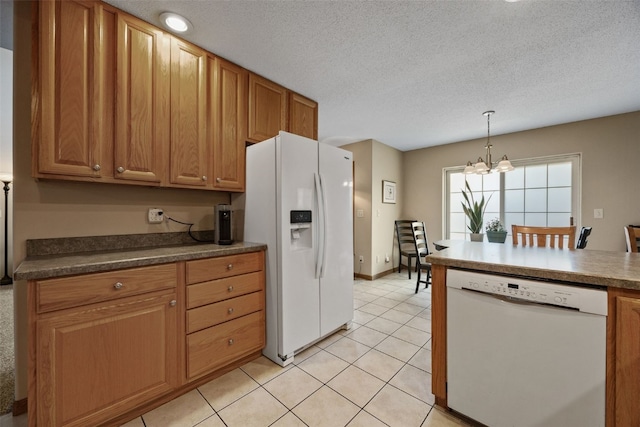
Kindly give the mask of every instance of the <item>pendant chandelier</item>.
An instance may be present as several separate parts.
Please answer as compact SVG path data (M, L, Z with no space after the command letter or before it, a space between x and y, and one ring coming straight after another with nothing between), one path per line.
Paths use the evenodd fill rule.
M479 157L476 163L472 164L469 160L463 172L465 174L487 174L493 171L502 172L512 171L514 168L505 154L494 168L491 157L490 128L490 116L496 112L492 110L483 113L487 118L487 142L485 147L486 149L486 159Z

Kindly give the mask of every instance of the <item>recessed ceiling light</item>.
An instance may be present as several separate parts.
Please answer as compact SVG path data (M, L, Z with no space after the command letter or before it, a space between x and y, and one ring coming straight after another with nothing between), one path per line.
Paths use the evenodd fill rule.
M190 31L193 27L189 20L175 13L169 12L165 12L159 15L160 21L163 26L171 31L175 31L181 33L186 33Z

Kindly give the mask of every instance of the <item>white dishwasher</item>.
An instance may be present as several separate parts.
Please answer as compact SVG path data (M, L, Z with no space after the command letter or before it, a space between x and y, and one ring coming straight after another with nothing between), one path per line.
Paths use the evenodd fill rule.
M449 269L447 273L447 399L449 408L490 427L517 426L572 427L605 426L606 333L607 295L605 290L579 287Z

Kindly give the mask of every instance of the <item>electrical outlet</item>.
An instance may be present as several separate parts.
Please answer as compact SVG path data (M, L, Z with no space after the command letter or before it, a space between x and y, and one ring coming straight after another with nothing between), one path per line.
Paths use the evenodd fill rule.
M389 263L390 262L390 258L388 254L385 254L385 263Z
M163 209L155 208L149 208L148 213L148 222L151 223L162 223L164 220L164 214Z
M364 256L362 255L359 256L359 261L360 263L364 263Z

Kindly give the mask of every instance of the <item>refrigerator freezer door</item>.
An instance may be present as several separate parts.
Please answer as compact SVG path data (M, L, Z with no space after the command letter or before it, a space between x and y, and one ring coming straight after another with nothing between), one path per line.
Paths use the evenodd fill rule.
M326 216L324 221L326 225L325 257L320 282L320 337L352 321L353 316L353 202L352 153L320 142L319 147L319 172L324 190Z
M314 177L318 167L318 150L316 141L285 133L279 133L277 149L277 189L276 203L279 239L280 269L280 283L278 299L279 307L279 354L283 356L293 355L296 350L320 338L320 303L319 280L314 277L316 264L317 250L318 215ZM312 225L307 228L299 228L298 224L291 224L291 210L310 210L312 214Z
M276 224L276 137L248 147L246 154L246 182L244 222L244 241L268 244L266 254L266 267L267 283L265 295L266 311L266 346L262 352L273 361L278 362L278 342L279 338L278 317L278 305L279 257L277 247L278 234Z

